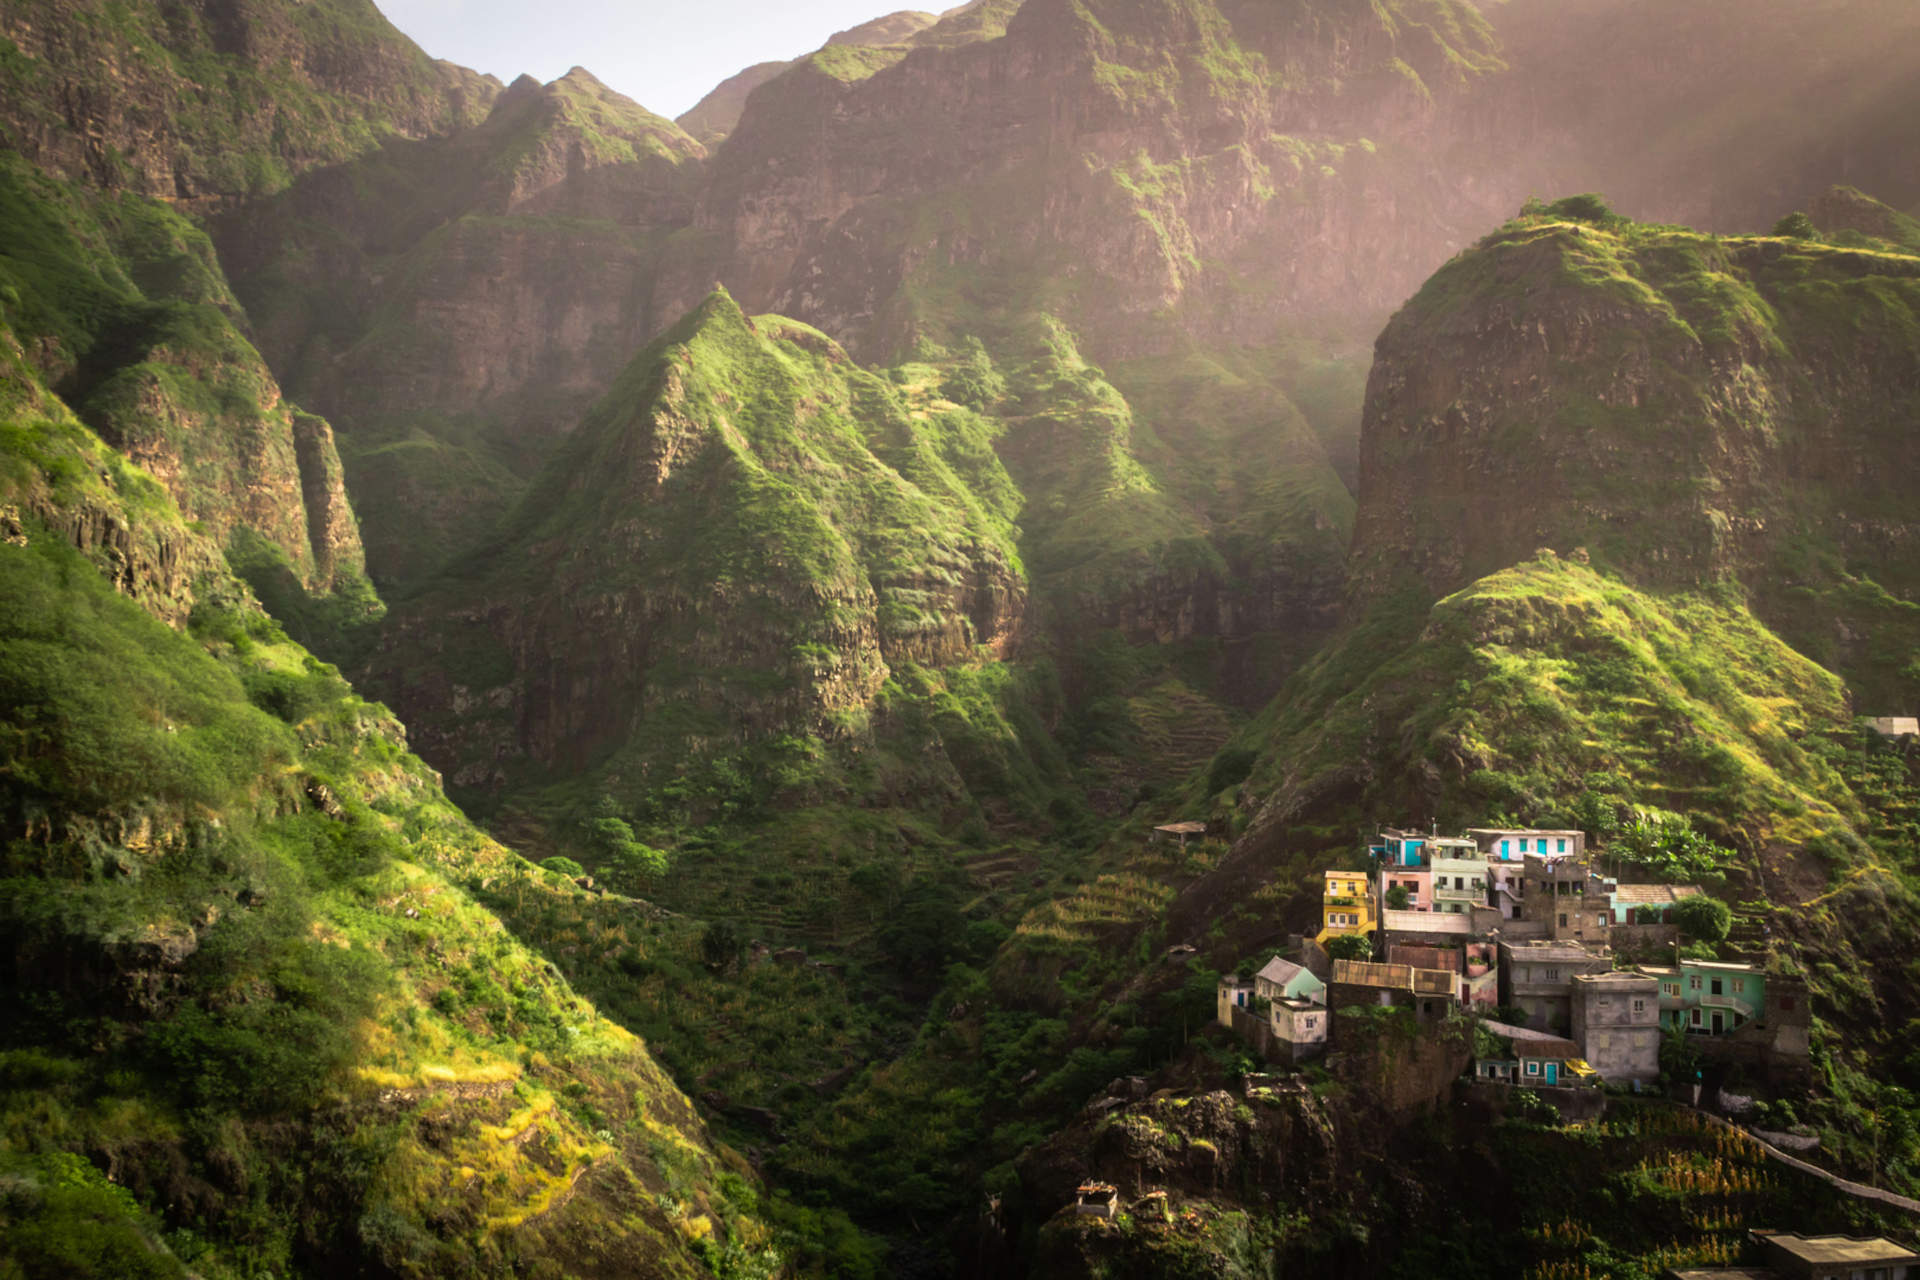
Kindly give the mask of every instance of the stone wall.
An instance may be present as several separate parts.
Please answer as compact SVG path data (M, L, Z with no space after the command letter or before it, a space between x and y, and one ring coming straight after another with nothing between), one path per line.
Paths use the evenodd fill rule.
M1516 1086L1466 1077L1456 1082L1453 1093L1456 1104L1469 1109L1478 1121L1490 1122L1504 1116L1513 1105L1515 1096L1521 1090ZM1607 1108L1607 1093L1596 1088L1538 1087L1530 1090L1557 1109L1563 1121L1591 1122L1603 1116Z

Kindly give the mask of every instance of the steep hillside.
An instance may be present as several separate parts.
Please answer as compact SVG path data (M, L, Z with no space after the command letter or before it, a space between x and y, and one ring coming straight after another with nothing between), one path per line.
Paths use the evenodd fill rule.
M1222 8L1208 1L1155 8L1121 0L1088 7L1041 0L1021 6L999 39L866 60L815 56L759 89L717 158L698 220L716 235L715 257L688 270L715 272L741 297L817 324L870 356L905 350L923 332L944 341L979 323L947 304L1004 305L1018 280L1046 290L1038 301L1088 336L1103 358L1164 345L1171 328L1155 314L1175 308L1189 330L1260 340L1286 309L1350 316L1383 310L1425 264L1391 261L1409 247L1399 236L1374 236L1327 211L1348 206L1398 158L1418 166L1434 114L1431 98L1497 66L1489 31L1471 7L1441 4L1336 15L1309 5L1292 14ZM1427 256L1445 252L1447 215L1441 214ZM1242 292L1228 282L1249 276L1264 286ZM696 276L673 282L680 291L701 287Z
M498 81L429 58L389 24L369 0L249 0L127 5L88 0L20 0L0 17L0 139L50 172L94 186L211 207L279 190L303 170L364 153L392 132L415 137L447 132L476 120L499 89Z
M1910 667L1920 589L1920 535L1904 485L1920 468L1920 256L1849 230L1831 244L1810 229L1795 235L1725 239L1617 219L1592 197L1535 207L1438 273L1382 333L1369 386L1353 564L1360 596L1376 598L1405 573L1432 594L1448 592L1545 547L1586 547L1596 559L1646 581L1699 582L1735 575L1755 592L1758 610L1800 648L1844 672L1875 705L1920 703L1920 682Z
M774 317L751 321L719 293L639 356L563 445L494 542L474 553L394 619L380 683L423 727L420 742L463 787L494 791L508 779L600 768L614 754L633 787L658 786L691 751L760 749L784 733L831 739L862 733L891 667L1002 656L1023 622L1026 590L1012 536L1015 498L977 416L956 407L916 407L819 333Z
M0 155L0 311L35 374L57 389L80 417L134 463L159 478L172 499L261 590L295 613L318 612L337 628L377 617L379 604L367 586L359 534L328 423L285 402L266 365L235 326L240 314L203 230L164 206L140 197L98 195L38 173L15 156Z
M604 390L613 372L657 330L648 281L691 209L690 173L703 152L684 132L576 69L545 87L523 77L498 98L484 123L448 139L392 141L354 164L313 173L279 196L223 218L215 230L264 349L294 395L344 423L349 477L366 518L372 573L383 583L411 582L481 536L521 491L547 449Z
M5 1015L0 1027L0 1163L10 1190L0 1216L0 1256L25 1274L236 1275L321 1269L408 1275L525 1273L549 1265L580 1275L760 1274L771 1255L744 1167L716 1153L691 1107L630 1033L600 1015L468 896L471 888L564 898L580 892L485 839L448 803L388 712L356 697L334 670L287 640L155 480L105 447L32 372L13 334L0 330L7 450L0 482L0 698L9 709L0 748L0 861Z

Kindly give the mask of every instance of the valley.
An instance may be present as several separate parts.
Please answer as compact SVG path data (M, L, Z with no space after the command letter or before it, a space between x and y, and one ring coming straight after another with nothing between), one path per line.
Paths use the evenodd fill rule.
M1754 1229L1918 1240L1911 1215L1786 1165L1670 1092L1692 1077L1844 1179L1920 1196L1920 1011L1907 980L1920 927L1920 755L1866 720L1920 712L1920 263L1920 13L1896 1L989 0L857 25L793 61L750 65L675 122L610 89L589 68L508 83L433 59L364 0L15 0L0 10L0 679L0 1276L1615 1276L1760 1262ZM1491 1103L1473 1064L1497 1060L1490 1010L1329 1009L1330 1052L1286 1064L1221 1023L1220 985L1329 943L1327 873L1366 874L1376 831L1578 832L1600 878L1699 888L1729 923L1644 954L1616 939L1606 967L1745 963L1806 1002L1804 1071L1700 1066L1683 1030L1586 1120L1519 1088ZM1390 960L1386 911L1354 944Z

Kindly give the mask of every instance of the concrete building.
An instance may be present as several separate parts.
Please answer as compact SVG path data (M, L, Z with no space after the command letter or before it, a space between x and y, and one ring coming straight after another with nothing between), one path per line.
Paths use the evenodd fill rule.
M1406 907L1393 907L1389 900L1388 909L1427 912L1433 908L1433 871L1427 866L1402 867L1398 866L1383 866L1378 874L1386 881L1382 892L1389 895L1397 888L1405 891L1407 898Z
M1305 967L1275 955L1253 976L1255 999L1278 1000L1300 1000L1324 1005L1326 984Z
M1517 862L1530 853L1542 856L1583 856L1585 852L1585 835L1582 831L1530 829L1470 829L1466 834L1488 860Z
M1544 922L1552 940L1597 943L1607 943L1612 920L1610 903L1584 857L1528 854L1524 862L1524 910L1527 919Z
M1521 1086L1550 1087L1577 1083L1567 1064L1580 1058L1580 1047L1570 1039L1552 1038L1537 1040L1516 1040L1512 1042L1517 1062L1516 1080Z
M1474 907L1488 905L1487 885L1489 872L1488 864L1484 858L1476 856L1472 858L1436 857L1431 864L1433 909L1436 913L1471 914Z
M1685 960L1679 966L1641 966L1640 973L1658 982L1662 1028L1683 1029L1692 1035L1721 1036L1763 1019L1767 974L1750 964Z
M1234 1025L1233 1011L1237 1009L1250 1010L1254 989L1253 978L1242 978L1230 973L1221 977L1216 988L1216 1022L1231 1029Z
M1606 946L1592 947L1578 942L1533 941L1504 942L1500 944L1500 1003L1526 1011L1526 1026L1535 1029L1565 1033L1572 1028L1572 990L1574 977L1580 974L1605 973L1612 970L1611 952Z
M1456 974L1443 970L1428 970L1402 965L1336 960L1328 993L1328 1005L1335 1010L1356 1005L1409 1006L1421 1022L1435 1021L1446 1017L1457 1003L1458 983Z
M1867 717L1869 724L1875 731L1883 736L1895 738L1920 735L1920 717L1906 716L1888 716L1886 717Z
M1268 1056L1284 1061L1300 1062L1325 1052L1329 1033L1331 1013L1323 1004L1303 999L1279 999L1270 1004L1268 1020L1273 1034L1273 1044Z
M1631 972L1577 973L1572 980L1571 1019L1574 1040L1581 1046L1582 1056L1607 1083L1652 1082L1659 1074L1660 1013L1659 984L1652 976Z
M1754 1233L1767 1255L1766 1260L1771 1269L1787 1280L1821 1280L1844 1277L1848 1280L1910 1280L1920 1273L1920 1255L1884 1238L1862 1238L1838 1235L1804 1236L1792 1233Z
M1367 873L1330 870L1324 873L1323 904L1323 926L1317 940L1323 944L1331 937L1372 932L1375 925L1372 892Z
M1686 898L1700 895L1702 891L1697 885L1650 885L1615 883L1606 895L1611 915L1610 923L1616 925L1671 924L1673 906Z
M1522 860L1504 861L1490 859L1485 863L1489 884L1489 900L1504 920L1515 920L1523 915L1524 884L1524 864Z

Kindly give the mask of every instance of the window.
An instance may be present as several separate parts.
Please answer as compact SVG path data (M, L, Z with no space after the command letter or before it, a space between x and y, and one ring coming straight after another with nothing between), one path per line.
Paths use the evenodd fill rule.
M1723 995L1723 980L1717 977L1711 979L1710 988L1710 994L1717 996Z
M1544 980L1550 982L1559 980L1559 970L1555 967L1549 967L1544 970ZM1562 916L1562 923L1566 919Z
M1317 1026L1317 1016L1308 1016L1305 1020L1305 1027L1310 1030Z
M1697 1006L1690 1011L1690 1019L1691 1025L1697 1027L1701 1025L1702 1021L1702 1016L1701 1011Z
M1689 975L1689 988L1694 991L1699 991L1702 986L1702 981L1699 975Z
M1565 913L1560 913L1558 922L1561 927L1566 927L1568 924L1568 915Z
M1635 1015L1645 1013L1645 1001L1641 998L1635 998L1632 1002L1632 1010Z
M1745 990L1745 980L1742 978L1734 978L1732 989L1735 994L1744 994Z
M1567 842L1563 837L1557 841L1557 848L1559 852L1565 852L1567 848Z
M1531 1061L1526 1064L1526 1073L1529 1075L1538 1075L1540 1070L1540 1063Z

